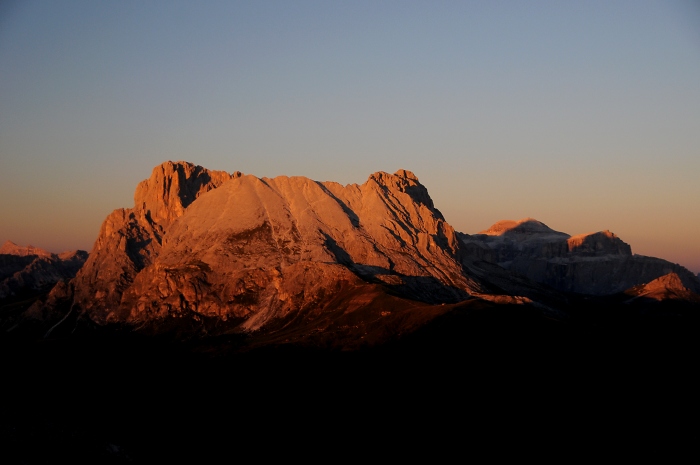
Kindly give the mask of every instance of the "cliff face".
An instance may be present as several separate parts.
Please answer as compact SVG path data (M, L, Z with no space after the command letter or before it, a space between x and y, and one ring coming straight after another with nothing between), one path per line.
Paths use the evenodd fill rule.
M114 309L119 306L122 294L131 284L139 271L151 264L160 251L163 235L172 221L182 215L189 204L202 194L217 187L240 173L230 174L219 171L211 171L187 162L166 162L154 168L150 178L140 183L136 188L134 209L118 209L111 213L102 224L98 237L89 258L72 284L75 293L74 300L79 307L94 315L95 319L102 320L108 309Z
M675 273L671 272L647 283L636 286L625 291L625 294L632 296L633 299L642 298L650 299L658 301L671 300L680 300L686 302L691 302L700 303L700 295L692 291L685 287L680 277Z
M685 268L662 259L631 254L631 247L610 231L604 231L574 236L552 230L542 223L530 218L518 221L506 221L498 223L487 230L475 235L459 235L463 245L471 256L495 264L539 283L549 285L557 290L596 295L604 295L622 292L631 287L646 283L669 273L675 273L688 288L696 292L700 291L700 280Z
M22 247L8 241L0 248L0 299L17 295L23 292L40 290L53 285L62 280L72 279L89 256L86 251L76 251L54 254L33 246Z
M186 162L167 162L155 168L150 178L137 185L134 208L114 210L105 220L90 257L71 282L54 289L43 307L37 304L33 314L40 315L59 304L99 324L124 323L135 327L156 328L161 322L181 318L210 329L208 321L220 332L256 331L260 334L301 334L302 339L321 330L332 341L357 341L374 330L387 335L387 325L402 330L447 311L451 304L475 297L497 303L535 303L544 311L557 313L565 298L555 290L601 295L617 293L674 271L687 289L694 292L700 284L687 270L660 259L632 255L630 246L608 231L571 237L533 219L500 222L482 233L470 236L455 232L434 205L426 189L410 171L375 172L362 185L315 181L302 177L258 178L250 175L210 171ZM405 309L422 309L412 313Z
M95 321L141 323L170 316L187 315L218 318L251 331L275 321L289 320L301 312L321 310L334 301L341 290L358 295L344 304L349 311L365 306L369 301L358 294L371 293L376 289L431 303L457 302L483 290L480 284L465 274L456 257L459 245L455 231L435 208L427 191L410 171L401 170L394 174L374 173L363 185L343 185L297 177L258 178L248 175L214 172L182 162L156 166L150 179L137 186L134 209L118 209L105 220L91 256L72 284L75 304Z

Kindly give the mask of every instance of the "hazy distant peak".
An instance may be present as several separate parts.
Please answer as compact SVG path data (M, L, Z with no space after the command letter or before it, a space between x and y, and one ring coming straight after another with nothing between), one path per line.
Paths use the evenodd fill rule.
M608 253L626 255L631 255L631 247L608 229L594 233L586 233L570 237L567 241L569 251L584 252L599 254L604 252Z
M9 240L7 240L0 249L0 254L3 254L19 256L26 256L35 255L45 257L49 257L53 255L51 253L43 249L29 245L25 247L20 246Z
M507 233L512 234L539 234L546 233L565 234L553 230L543 223L532 218L526 218L515 221L513 220L505 220L499 221L486 230L479 232L479 234L482 234L494 236L500 236Z
M85 261L89 255L87 251L78 249L79 250L75 250L62 252L57 255L60 260L80 260Z
M674 272L670 272L651 281L645 284L628 289L625 293L635 297L642 297L661 301L669 299L675 300L677 299L700 302L700 295L693 292L685 286L680 276Z

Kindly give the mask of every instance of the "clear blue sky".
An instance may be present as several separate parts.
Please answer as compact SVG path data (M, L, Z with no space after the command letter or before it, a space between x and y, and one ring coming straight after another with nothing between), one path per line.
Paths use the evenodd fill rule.
M532 217L571 235L609 229L631 244L633 252L662 257L700 272L700 1L672 1L321 1L22 1L0 2L0 234L0 243L8 239L57 251L79 248L91 250L102 220L115 208L132 206L134 187L164 160L186 160L210 168L264 176L301 175L316 179L361 184L374 171L413 170L448 220L459 231L475 234L498 220Z

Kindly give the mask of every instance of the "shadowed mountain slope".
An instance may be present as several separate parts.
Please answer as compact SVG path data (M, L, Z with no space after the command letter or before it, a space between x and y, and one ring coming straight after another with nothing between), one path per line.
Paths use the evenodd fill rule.
M17 245L8 240L0 249L0 299L26 294L41 290L51 286L62 280L68 280L74 277L88 257L87 252L79 250L54 254L39 248L31 246L23 247Z
M700 280L688 270L681 266L662 259L632 254L631 247L610 231L604 231L573 236L553 230L537 220L527 218L519 221L501 221L486 230L474 235L460 234L460 239L468 255L499 266L514 273L561 291L598 295L607 295L622 292L631 287L646 283L669 273L675 273L687 288L700 293Z

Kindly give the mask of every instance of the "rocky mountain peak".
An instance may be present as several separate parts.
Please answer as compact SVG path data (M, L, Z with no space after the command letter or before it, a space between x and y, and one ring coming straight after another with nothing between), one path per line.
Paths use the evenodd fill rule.
M511 220L505 220L499 221L486 230L477 233L491 236L512 235L520 235L525 234L529 235L538 234L562 234L550 228L545 224L533 218L525 218L517 221Z
M34 255L42 257L51 257L53 254L43 249L29 245L25 247L20 246L9 240L7 240L0 248L0 254L12 255L19 256L27 256Z
M678 299L696 302L700 302L700 296L686 287L681 277L676 272L670 272L651 281L645 284L639 285L627 290L625 293L636 298L641 297L660 301L669 299L674 300Z
M480 284L465 273L457 257L459 246L454 230L434 207L426 188L407 170L373 173L365 183L344 186L333 182L318 182L301 176L267 178L213 171L185 162L166 162L154 168L151 177L137 186L134 209L119 209L107 217L88 261L73 282L74 302L95 321L141 321L190 312L201 315L246 321L242 328L253 330L290 312L327 305L335 294L327 290L349 287L354 292L366 292L365 285L378 286L427 302L454 302L483 291Z
M217 187L228 180L242 176L240 172L229 173L222 171L213 171L185 161L167 161L155 167L149 179L144 180L137 186L134 196L134 210L143 212L153 221L163 226L167 225L183 214L184 210L201 194Z
M671 272L652 281L644 287L650 288L659 287L664 287L669 289L684 290L688 290L683 284L681 278L675 272Z
M58 254L54 254L33 246L22 247L8 240L0 249L0 299L13 296L24 295L35 291L44 290L62 280L73 278L84 263L88 256L87 252L81 250L65 252Z
M427 207L440 219L444 220L442 214L435 208L432 200L427 190L419 181L416 175L410 171L403 169L396 171L393 175L382 171L377 172L370 175L365 185L374 184L381 189L391 193L404 193L409 195L412 201Z
M398 169L394 174L394 175L412 180L416 182L418 182L418 178L417 177L413 172L403 169Z
M582 255L598 255L602 254L623 255L629 256L632 255L630 246L609 230L599 232L582 234L571 237L566 241L570 252Z

